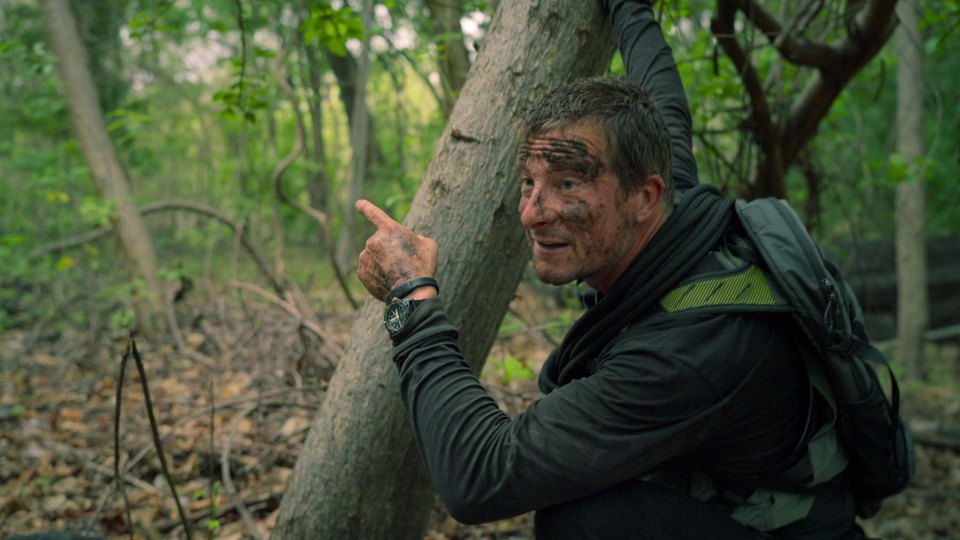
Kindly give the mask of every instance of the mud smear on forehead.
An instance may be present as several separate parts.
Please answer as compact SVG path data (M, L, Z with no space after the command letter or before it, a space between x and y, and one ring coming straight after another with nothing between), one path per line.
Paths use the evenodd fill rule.
M579 174L588 181L592 181L599 177L602 172L603 166L599 158L592 155L586 145L579 141L566 139L546 138L548 139L529 139L525 142L520 144L518 154L518 167L523 168L529 159L535 157L542 157L547 163L551 171L573 171Z

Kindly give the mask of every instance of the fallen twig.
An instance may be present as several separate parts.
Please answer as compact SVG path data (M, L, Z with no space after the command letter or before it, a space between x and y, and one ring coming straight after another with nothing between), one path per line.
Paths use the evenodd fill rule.
M325 351L325 355L335 364L337 359L343 354L343 349L337 344L336 339L333 335L323 329L319 324L303 315L292 302L288 301L270 293L262 288L251 283L241 282L232 279L229 284L233 287L253 292L281 308L289 314L303 327L312 332L322 340Z
M115 414L114 459L114 473L118 483L120 478L119 451L119 428L123 382L126 365L132 352L141 382L153 440L161 467L161 471L170 488L188 540L193 540L192 531L188 525L183 509L167 466L149 392L149 387L143 363L138 351L134 340L130 339L121 360L117 386ZM130 514L130 504L125 490L120 484L126 505L127 521L131 528L129 532L133 539L132 522Z
M273 503L278 504L280 495L284 491L282 486L267 495L251 495L250 498L243 498L243 503L248 507L256 507ZM180 524L178 520L171 519L153 522L153 528L158 532L165 533L175 528ZM210 508L191 512L187 518L189 522L193 523L210 517ZM233 502L230 502L217 508L220 515L235 509Z
M256 523L243 501L239 496L232 479L229 466L230 460L230 454L234 438L238 430L241 420L257 409L257 404L252 404L247 407L236 416L232 424L230 432L221 454L221 474L224 488L234 507L240 514L243 521L253 537L257 540L262 540L263 536L262 532Z

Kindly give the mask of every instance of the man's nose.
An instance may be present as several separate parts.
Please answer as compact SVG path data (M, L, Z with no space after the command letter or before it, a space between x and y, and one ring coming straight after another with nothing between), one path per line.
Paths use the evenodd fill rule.
M535 185L528 198L521 198L521 223L526 228L536 227L540 225L548 224L557 218L558 213L553 203L555 198L550 196L549 192L544 190L540 185Z

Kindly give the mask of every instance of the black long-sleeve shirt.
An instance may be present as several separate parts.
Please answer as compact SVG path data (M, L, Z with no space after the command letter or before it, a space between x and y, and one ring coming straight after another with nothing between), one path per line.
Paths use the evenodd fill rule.
M664 39L661 28L655 19L650 2L636 2L616 0L609 2L614 31L626 69L628 79L640 85L659 107L672 141L674 183L678 191L686 190L698 184L697 168L692 149L692 125L687 98L670 48Z
M590 495L629 479L636 478L664 463L684 459L703 469L749 475L772 469L797 444L797 423L806 406L799 396L804 375L782 316L742 314L663 316L622 333L608 348L592 374L558 388L512 419L502 412L464 362L456 344L457 330L447 321L439 298L422 304L396 341L395 358L400 370L402 396L424 460L437 489L454 517L465 523L492 521Z

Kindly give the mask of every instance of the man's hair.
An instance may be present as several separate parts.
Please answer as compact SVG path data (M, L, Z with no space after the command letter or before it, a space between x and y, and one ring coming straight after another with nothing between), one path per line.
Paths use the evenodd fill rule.
M670 136L658 107L640 86L621 78L593 77L578 80L553 90L532 106L516 124L516 134L520 143L550 131L579 126L595 125L605 137L604 155L600 156L606 166L611 166L618 177L622 191L627 194L639 187L649 175L656 174L662 177L665 183L663 198L668 209L672 207L674 188L672 176L672 153Z

